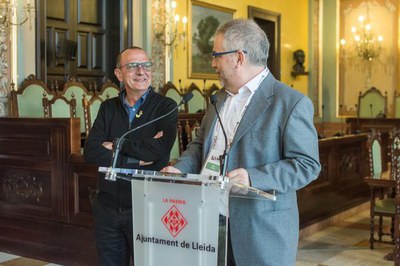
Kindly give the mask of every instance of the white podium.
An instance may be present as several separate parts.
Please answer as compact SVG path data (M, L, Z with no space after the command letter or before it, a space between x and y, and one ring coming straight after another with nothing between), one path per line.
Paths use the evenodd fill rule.
M268 193L249 187L229 182L229 179L223 177L205 176L190 174L171 174L152 171L100 167L99 171L105 173L111 183L116 178L124 179L131 182L132 190L133 233L134 251L134 264L142 266L158 265L191 266L199 265L203 266L226 265L227 239L228 206L230 197L252 198L254 200L276 200L274 193Z

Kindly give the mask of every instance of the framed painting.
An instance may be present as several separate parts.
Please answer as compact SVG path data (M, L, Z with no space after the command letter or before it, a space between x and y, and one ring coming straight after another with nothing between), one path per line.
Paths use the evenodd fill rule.
M211 56L213 45L214 35L218 27L234 18L235 10L197 1L191 1L189 9L188 42L188 59L189 69L188 78L217 79L217 75L215 74L215 70L211 66L212 57Z

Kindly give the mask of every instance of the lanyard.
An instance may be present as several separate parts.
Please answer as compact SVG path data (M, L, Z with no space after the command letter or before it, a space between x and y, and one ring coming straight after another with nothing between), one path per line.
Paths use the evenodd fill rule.
M253 91L248 98L243 108L240 113L238 121L235 124L232 133L232 141L234 137L241 121L250 102L254 93ZM222 123L222 121L218 122L218 118L217 118L214 132L212 146L210 147L215 148L217 143L218 137L220 137L220 127L220 123ZM230 149L231 143L228 138L228 144L227 151L231 150ZM226 108L226 106L223 106L223 108ZM222 119L225 120L227 119Z

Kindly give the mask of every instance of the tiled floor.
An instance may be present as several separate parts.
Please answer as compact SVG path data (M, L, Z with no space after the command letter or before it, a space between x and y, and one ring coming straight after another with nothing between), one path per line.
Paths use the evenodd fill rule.
M300 241L296 266L375 266L394 265L392 261L384 260L384 256L392 250L393 246L388 244L376 243L374 251L369 249L369 228L370 223L369 216L369 210L365 210L356 215L346 219L317 233L311 235ZM389 224L389 220L387 221L386 226Z
M38 260L31 259L18 256L3 252L0 252L0 266L59 266L61 265L46 262Z
M369 235L369 211L365 210L356 215L346 219L336 224L302 239L299 244L299 247L296 266L378 266L393 265L393 262L384 260L383 257L391 251L392 246L387 244L376 244L374 250L370 250L368 241ZM0 252L0 266L55 266L58 265L41 261L34 260Z

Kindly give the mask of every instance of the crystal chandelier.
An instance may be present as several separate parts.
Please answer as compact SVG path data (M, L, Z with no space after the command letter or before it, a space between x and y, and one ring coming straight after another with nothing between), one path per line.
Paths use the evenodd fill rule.
M353 44L356 55L363 60L371 61L374 59L379 57L382 47L382 43L383 39L382 35L375 35L372 29L372 26L369 20L369 6L367 3L367 14L366 18L361 15L358 19L359 23L359 27L353 26L351 30L353 38ZM343 48L345 48L346 40L342 38L340 42Z

